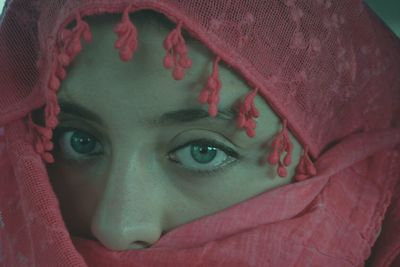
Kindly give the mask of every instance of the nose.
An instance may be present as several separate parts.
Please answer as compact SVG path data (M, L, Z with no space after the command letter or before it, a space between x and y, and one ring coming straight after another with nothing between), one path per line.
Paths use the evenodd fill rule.
M103 223L93 223L91 228L93 234L99 242L100 242L106 247L111 250L116 251L139 249L144 249L149 247L157 241L161 237L161 232L158 226L149 224L141 225L137 225L129 227L119 227L105 222Z
M163 225L162 225L164 213L163 205L165 201L161 183L155 177L154 173L136 160L129 162L125 162L120 161L112 167L105 185L102 197L97 204L91 223L91 229L92 235L108 249L117 251L124 250L148 248L160 238L163 230Z

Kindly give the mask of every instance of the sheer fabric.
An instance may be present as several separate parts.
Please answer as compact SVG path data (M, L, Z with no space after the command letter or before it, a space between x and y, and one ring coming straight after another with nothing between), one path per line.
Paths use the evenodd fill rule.
M399 263L400 247L399 159L400 129L400 42L361 1L301 0L242 1L114 0L10 0L7 5L0 26L0 161L0 265L5 266L362 266L366 263L371 266L394 266ZM86 16L110 13L136 12L142 9L151 9L162 13L193 37L198 39L215 54L217 59L228 64L245 79L254 92L262 96L306 149L296 182L265 193L213 215L202 218L177 228L166 234L151 248L139 251L112 252L93 241L71 238L64 224L55 195L49 182L45 164L51 161L51 130L56 126L57 104L56 93L59 85L67 76L65 68L79 52L80 41L90 41L89 29L84 22ZM43 127L33 124L30 113L44 105L45 112ZM253 114L248 109L242 126L251 134ZM122 60L127 60L134 51L133 39L120 54ZM172 78L181 79L182 70L190 65L183 62L180 70L174 73ZM76 24L75 30L65 31L71 22ZM208 104L217 104L214 97Z

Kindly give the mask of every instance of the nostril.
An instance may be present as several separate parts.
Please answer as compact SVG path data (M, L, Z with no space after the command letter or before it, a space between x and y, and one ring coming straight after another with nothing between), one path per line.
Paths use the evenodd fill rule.
M151 246L152 245L148 243L143 241L135 241L137 242L133 242L130 247L132 249L143 249L147 248Z

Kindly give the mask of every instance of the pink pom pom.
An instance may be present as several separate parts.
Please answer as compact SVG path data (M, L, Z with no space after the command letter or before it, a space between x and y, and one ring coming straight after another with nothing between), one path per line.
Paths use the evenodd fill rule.
M163 60L164 66L165 68L170 69L174 67L174 62L172 56L169 54L167 54L164 58L164 62Z
M120 59L125 62L126 62L130 61L133 57L133 52L129 47L125 47L121 49L119 55L120 55Z
M212 76L210 76L207 81L207 85L210 89L217 90L218 88L218 83L216 79Z
M250 119L247 120L247 127L249 127L253 129L257 128L256 127L256 121L250 118Z
M291 155L288 153L287 153L284 158L283 162L285 166L289 166L290 165L292 161L291 159Z
M50 82L49 86L51 90L56 91L58 90L61 85L61 83L59 79L54 75L53 75L50 80Z
M63 66L68 66L70 64L71 60L69 56L64 53L61 53L58 57L59 63Z
M277 164L279 160L279 156L277 152L278 151L274 151L268 156L268 160L269 164L274 165L276 165Z
M44 143L44 147L46 151L48 151L53 150L54 145L53 144L51 141L48 141Z
M176 67L173 71L172 75L175 80L183 80L185 75L185 73L184 69L180 67Z
M50 117L49 117L46 122L46 126L52 128L52 129L56 127L58 123L58 119L54 116Z
M42 154L42 159L47 163L54 163L55 159L54 161L54 158L50 153L46 152Z
M35 148L36 152L40 154L44 152L44 147L42 143L41 142L37 142L35 145Z
M57 67L56 73L57 77L61 80L63 80L67 77L67 73L63 67L59 67L58 69Z
M81 52L82 48L82 46L79 40L75 40L71 45L72 45L71 50L69 51L71 51L73 56L75 56Z
M183 67L186 68L190 68L192 65L192 61L186 56L181 56L179 60L179 64Z
M287 171L285 167L283 166L279 166L278 169L278 175L283 178L285 178L287 175Z
M91 31L90 33L90 29L89 31L88 29L83 32L83 37L86 42L91 43L93 41L93 37Z
M247 128L246 131L246 135L247 133L248 137L252 137L251 138L255 136L255 132L253 128Z
M168 37L164 39L163 46L165 50L171 50L173 46L173 44L171 39L168 35Z

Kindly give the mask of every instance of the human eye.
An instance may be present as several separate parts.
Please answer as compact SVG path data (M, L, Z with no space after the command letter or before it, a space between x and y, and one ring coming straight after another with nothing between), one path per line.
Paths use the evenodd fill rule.
M58 127L55 131L54 137L54 141L56 149L57 154L66 159L78 161L84 160L103 153L103 147L99 140L91 134L86 131L76 128L70 128Z
M181 164L183 168L196 172L205 173L215 172L216 171L221 170L225 167L237 161L240 156L235 150L214 140L208 139L196 139L188 142L174 149L168 154L168 158L173 162Z

